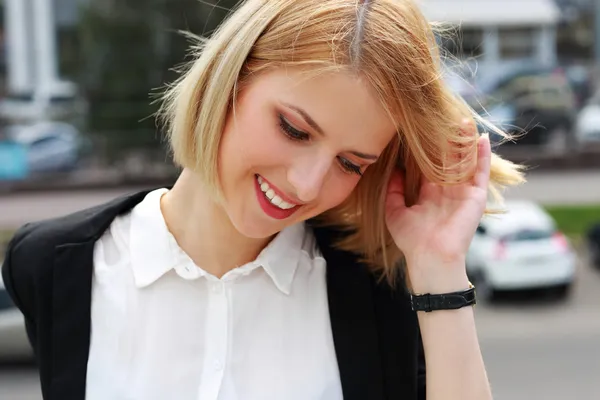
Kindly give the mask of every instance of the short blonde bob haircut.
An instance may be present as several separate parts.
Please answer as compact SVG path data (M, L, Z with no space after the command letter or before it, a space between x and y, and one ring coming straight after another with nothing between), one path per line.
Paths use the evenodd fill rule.
M318 217L320 223L344 229L349 233L336 246L361 255L363 260L391 282L395 280L403 257L385 226L385 198L388 179L395 168L400 167L406 175L406 204L410 205L416 202L422 178L441 184L454 184L470 178L464 168L448 168L447 154L458 146L472 156L476 151L476 135L464 135L464 121L466 117L472 122L480 118L443 84L441 59L435 38L435 26L427 21L414 0L246 0L220 26L210 38L201 40L194 48L194 60L164 94L161 115L166 125L175 163L181 167L196 170L219 198L220 189L217 165L219 145L227 116L233 106L236 94L250 77L272 68L300 67L311 73L343 71L360 75L374 88L382 104L397 127L398 135L385 150L378 162L367 169L352 194L342 205ZM519 167L494 155L492 160L490 192L498 197L499 188L523 182L523 177Z

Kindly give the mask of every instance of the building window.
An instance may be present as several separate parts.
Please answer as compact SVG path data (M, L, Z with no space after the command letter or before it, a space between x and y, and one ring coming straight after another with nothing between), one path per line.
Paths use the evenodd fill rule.
M456 34L452 35L449 34L441 40L442 46L452 55L462 59L481 56L483 52L483 30L476 28L463 28L456 31Z
M512 59L529 58L535 56L536 46L536 31L534 28L524 27L513 27L509 28L500 28L499 31L500 57L503 59Z

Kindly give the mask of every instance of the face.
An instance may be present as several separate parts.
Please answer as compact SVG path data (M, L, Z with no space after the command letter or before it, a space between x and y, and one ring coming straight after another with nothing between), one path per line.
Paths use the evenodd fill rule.
M368 85L361 78L340 72L308 78L299 71L280 69L261 74L248 83L237 97L235 108L229 115L219 149L219 175L223 193L225 211L238 231L247 237L266 238L295 223L312 218L342 203L351 193L367 168L374 163L395 134L394 126Z

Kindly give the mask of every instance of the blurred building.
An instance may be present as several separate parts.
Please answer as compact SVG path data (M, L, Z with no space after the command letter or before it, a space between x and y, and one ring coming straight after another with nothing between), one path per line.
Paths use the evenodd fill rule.
M552 65L557 60L556 47L557 25L561 19L561 7L564 15L573 15L578 10L589 5L594 0L420 0L423 10L430 20L446 22L460 27L460 40L445 44L451 52L463 57L477 57L481 67L488 65L500 67L503 62L526 58ZM59 60L60 48L57 44L57 29L62 26L76 26L78 19L78 7L89 0L4 0L5 11L4 15L7 40L7 88L9 93L30 93L34 90L50 90L59 84Z
M59 44L61 28L65 26L75 27L77 20L77 9L84 0L3 0L4 66L4 97L0 103L0 118L4 121L23 121L48 118L64 114L77 96L77 87L74 82L62 78L60 71L61 51L66 47Z
M9 94L20 95L31 95L36 92L49 92L65 90L65 83L60 81L57 41L58 28L62 26L72 26L76 24L78 5L86 0L3 0L6 65L6 89Z
M430 21L438 21L459 27L459 37L445 42L445 47L460 58L476 57L481 69L492 68L502 68L503 64L526 59L537 63L551 65L556 62L556 31L560 16L560 10L554 0L421 0L423 12Z
M594 58L599 59L598 49L600 44L598 39L600 31L596 29L597 21L600 16L599 7L600 1L596 0L555 0L561 11L561 15L557 37L557 50L559 57L563 63L580 63L590 65Z

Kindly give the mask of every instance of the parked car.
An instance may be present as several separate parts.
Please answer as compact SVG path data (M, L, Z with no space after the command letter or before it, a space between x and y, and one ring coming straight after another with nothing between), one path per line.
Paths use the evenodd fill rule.
M576 138L577 143L580 147L584 148L590 145L600 145L600 93L598 93L589 100L585 106L581 109L576 118L574 134Z
M554 133L569 135L575 120L577 105L575 95L563 69L558 67L549 67L532 63L518 63L512 66L508 66L495 74L487 74L477 82L478 90L482 93L479 104L473 104L474 108L483 116L487 116L488 111L506 103L511 109L511 118L502 121L505 128L512 133L521 133L523 129L527 133L518 139L518 143L542 145L548 143Z
M507 201L505 205L507 212L501 215L485 216L479 226L467 254L467 271L475 285L479 298L490 301L498 292L531 289L551 289L560 297L567 297L575 277L576 257L567 238L557 230L554 220L541 206L529 201Z
M586 235L586 240L588 247L589 251L590 261L594 267L600 269L600 221L597 221L588 231Z
M566 77L573 91L576 100L576 104L578 108L582 107L593 94L592 89L594 86L593 69L579 64L575 64L571 65L568 65L564 67Z
M24 320L23 316L13 303L6 290L0 275L0 361L27 361L33 359L33 352L27 337Z
M25 125L13 125L6 128L5 135L12 141L25 147L27 155L27 165L29 173L48 173L69 171L77 168L82 156L89 146L88 142L73 125L61 122L40 122L35 124Z

